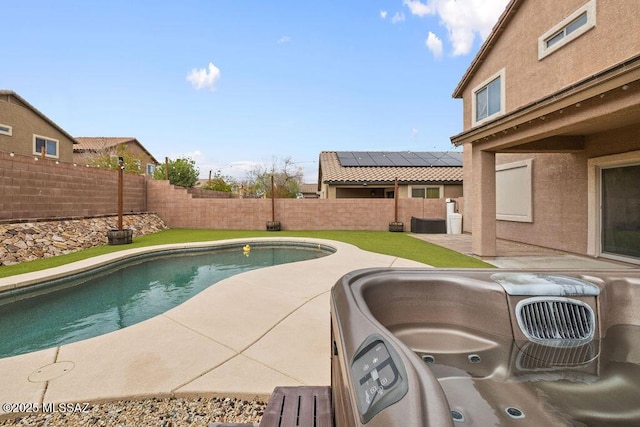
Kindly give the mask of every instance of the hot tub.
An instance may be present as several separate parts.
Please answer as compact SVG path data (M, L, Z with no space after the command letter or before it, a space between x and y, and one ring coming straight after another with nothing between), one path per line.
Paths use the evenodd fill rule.
M332 289L332 395L336 426L453 426L534 425L609 426L640 425L640 270L600 271L529 272L501 270L370 269L353 272L343 277Z

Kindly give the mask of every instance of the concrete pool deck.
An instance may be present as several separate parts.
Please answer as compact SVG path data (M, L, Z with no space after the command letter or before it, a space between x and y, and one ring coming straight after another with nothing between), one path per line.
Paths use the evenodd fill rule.
M413 261L364 251L345 243L315 239L285 238L266 238L210 242L212 246L250 240L291 241L320 243L335 248L337 253L318 259L269 267L243 273L221 281L168 312L127 328L93 338L27 354L0 359L0 402L35 403L97 402L118 399L193 395L267 399L275 386L298 385L330 385L330 335L329 294L331 288L342 275L359 268L426 266ZM140 248L94 258L55 269L55 274L86 268L145 251L150 248ZM40 280L48 273L38 272L0 279L0 288ZM165 245L160 248L204 246L199 244Z

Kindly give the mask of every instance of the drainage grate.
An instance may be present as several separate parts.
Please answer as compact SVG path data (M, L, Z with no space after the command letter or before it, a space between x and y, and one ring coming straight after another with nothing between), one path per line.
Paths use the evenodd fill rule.
M526 337L531 341L546 345L562 347L573 347L589 342L593 339L595 327L595 315L590 306L578 300L556 297L535 297L520 301L516 307L516 315L519 326Z

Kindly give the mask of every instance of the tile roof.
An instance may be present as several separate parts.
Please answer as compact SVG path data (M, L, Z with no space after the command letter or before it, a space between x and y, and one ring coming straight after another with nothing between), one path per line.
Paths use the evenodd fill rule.
M76 137L78 144L74 148L74 150L102 150L102 149L114 147L121 144L136 141L136 139L131 137Z
M341 166L337 152L320 152L320 182L332 184L369 182L367 183L393 183L397 177L399 182L404 183L462 183L463 179L462 165L458 166ZM392 151L384 153L394 154Z
M74 147L74 153L80 153L96 151L117 146L121 144L132 143L137 144L156 164L160 164L154 157L136 138L130 137L77 137L74 139L78 142Z
M300 185L300 192L303 193L317 193L318 189L318 184L316 183L304 183Z

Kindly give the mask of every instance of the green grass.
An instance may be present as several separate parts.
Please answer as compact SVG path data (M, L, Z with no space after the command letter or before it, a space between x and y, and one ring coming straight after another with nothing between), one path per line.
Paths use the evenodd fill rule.
M153 234L135 238L133 243L129 245L115 246L104 245L64 255L36 260L9 266L0 266L0 277L4 277L51 268L77 261L122 250L163 244L220 240L240 238L269 237L304 237L334 240L352 244L364 250L413 260L431 265L435 267L450 268L489 268L494 267L482 261L410 236L405 233L394 233L383 231L282 231L277 233L264 231L203 230L197 229L170 229Z

